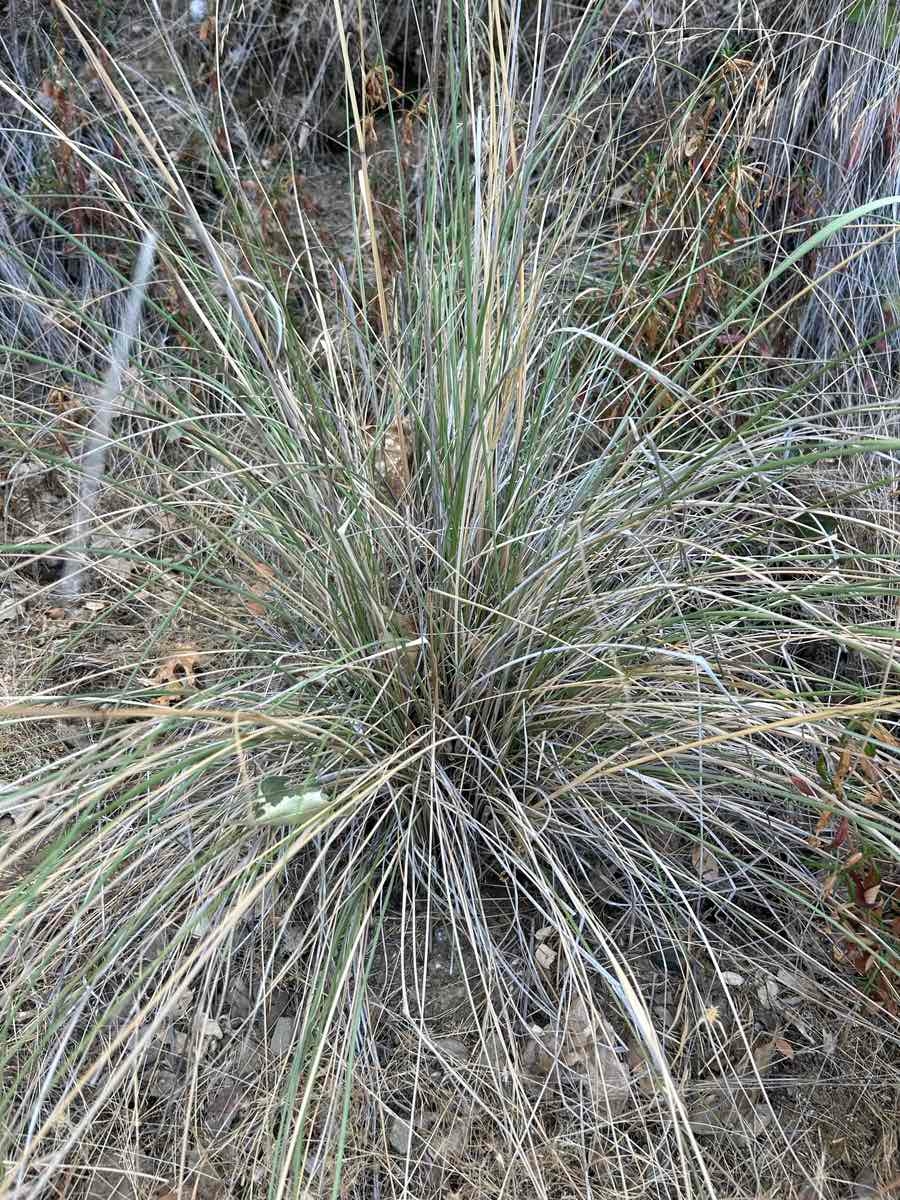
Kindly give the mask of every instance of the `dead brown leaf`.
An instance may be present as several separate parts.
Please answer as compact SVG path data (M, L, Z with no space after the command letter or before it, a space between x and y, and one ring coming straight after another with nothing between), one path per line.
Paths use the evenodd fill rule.
M250 585L249 589L255 599L245 601L246 608L254 616L261 617L265 615L267 607L265 600L270 594L276 578L275 571L267 564L263 562L254 562L252 565L256 578Z
M785 1058L791 1061L795 1058L793 1047L785 1037L775 1037L772 1042L775 1049Z
M709 849L697 843L692 849L691 858L692 864L702 882L713 883L720 877L720 867L717 859Z
M753 1059L755 1067L760 1074L764 1073L770 1065L775 1055L775 1042L771 1039L765 1039L756 1046L753 1051Z
M870 736L878 741L890 747L897 748L900 744L890 731L882 723L876 722L871 725Z
M611 1027L597 1010L589 1007L583 995L576 995L570 1002L563 1027L558 1031L535 1028L523 1054L523 1064L527 1072L538 1079L557 1074L562 1082L561 1067L582 1078L597 1103L596 1113L600 1118L617 1116L624 1110L630 1093L629 1073L626 1065L621 1062L615 1049L616 1037Z
M819 816L813 833L807 840L807 844L812 848L818 848L821 844L821 835L827 827L831 820L834 812L830 809L822 811Z
M47 395L48 405L52 412L67 419L68 423L80 423L87 411L82 399L73 397L68 390L57 388L51 388Z
M409 484L411 474L410 453L410 434L409 423L405 418L394 420L384 436L380 452L376 459L376 471L384 480L394 499L401 499Z
M554 965L557 956L555 951L547 944L542 942L537 947L535 951L535 960L540 968L548 970Z
M853 764L853 758L851 749L847 747L842 750L839 758L837 767L832 781L835 794L841 799L843 799L844 790L844 785L851 771Z
M688 159L694 157L698 152L702 146L704 141L704 135L703 131L697 130L688 136L683 143L683 156Z
M178 649L157 668L152 677L152 685L164 688L163 693L153 698L152 703L167 707L175 706L190 691L196 690L201 686L202 670L202 656L195 647L188 645Z
M367 73L364 80L364 90L369 109L376 110L382 108L388 102L389 92L393 89L394 76L391 68L378 66L370 69Z

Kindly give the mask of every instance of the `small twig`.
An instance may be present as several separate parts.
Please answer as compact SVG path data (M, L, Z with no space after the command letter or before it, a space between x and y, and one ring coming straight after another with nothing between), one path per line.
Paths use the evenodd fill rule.
M109 446L114 406L121 392L123 374L137 328L154 258L156 235L149 229L145 234L134 272L124 315L111 352L110 361L86 436L80 463L82 472L70 535L66 544L67 553L63 574L58 586L59 594L66 600L74 600L79 595L82 579L80 559L87 547L90 526L94 519Z

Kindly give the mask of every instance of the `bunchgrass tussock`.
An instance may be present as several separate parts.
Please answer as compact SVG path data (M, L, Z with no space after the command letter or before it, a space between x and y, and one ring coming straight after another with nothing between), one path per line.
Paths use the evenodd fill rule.
M0 333L13 402L6 423L5 580L21 645L3 659L0 885L0 1141L5 1195L204 1195L210 1197L827 1195L868 1160L888 1177L898 1044L897 403L883 388L841 391L842 341L811 357L809 259L892 212L897 192L867 189L809 220L766 202L767 167L757 150L794 88L778 29L719 27L689 89L677 69L671 109L638 120L622 95L648 106L643 76L626 70L624 20L589 9L563 39L549 12L492 3L440 7L404 79L397 58L423 11L375 24L337 5L317 30L339 56L344 124L329 155L267 123L267 104L281 105L309 13L302 5L148 14L147 40L171 67L168 102L134 62L112 58L90 19L56 5L67 53L41 103L12 70L4 85L8 146L29 186L2 199ZM157 243L139 331L121 364L129 279L149 236ZM67 257L119 293L73 325ZM109 402L109 442L71 538L98 399ZM331 49L304 85L312 112L337 67ZM82 583L60 601L51 566L63 555ZM247 122L238 113L273 65L272 89ZM49 204L31 159L57 181ZM122 384L101 392L110 354Z

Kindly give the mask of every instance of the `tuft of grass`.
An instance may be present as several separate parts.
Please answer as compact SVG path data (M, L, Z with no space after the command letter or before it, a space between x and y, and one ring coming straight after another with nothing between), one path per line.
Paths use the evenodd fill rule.
M894 402L877 393L824 395L823 374L758 350L775 319L790 327L805 300L785 288L798 263L889 202L870 192L786 244L744 197L749 142L733 112L763 122L757 74L718 67L681 107L679 130L700 129L697 158L673 145L647 169L647 195L630 227L598 203L634 154L623 119L591 145L582 123L610 88L609 32L588 14L552 73L542 71L545 29L533 33L534 61L519 60L517 10L442 9L443 75L427 101L377 93L388 150L373 138L372 48L357 62L349 27L336 9L351 144L344 165L355 244L344 262L294 190L292 213L244 186L254 156L235 162L191 89L181 98L201 138L210 188L202 196L130 82L70 13L66 28L103 85L102 130L127 132L141 188L121 189L107 156L9 84L24 113L107 193L124 234L118 259L32 199L28 220L63 237L124 290L140 233L154 229L160 266L115 423L92 543L65 547L67 502L80 489L79 460L34 430L39 399L15 405L11 427L63 494L28 537L9 537L10 575L33 561L78 554L87 605L60 615L50 583L31 602L52 609L64 632L9 690L0 738L33 738L44 750L6 792L15 825L1 847L0 1150L11 1195L82 1189L107 1162L155 1190L214 1186L273 1196L438 1193L699 1195L794 1189L821 1168L822 1096L868 1061L864 1090L876 1116L896 1079L897 666ZM66 341L77 357L19 336L17 315L2 327L9 370L36 360L93 400L113 323L95 314ZM792 1052L771 1081L755 1014L780 987L801 995L820 1029L847 1030L841 1050L806 1073L793 1027L775 1031ZM70 291L27 245L9 245L3 312L35 314ZM203 671L161 689L173 641L189 641ZM812 1098L804 1116L784 1108L785 1077ZM202 206L215 193L229 216L227 236ZM424 153L411 172L404 137L414 123ZM295 320L297 278L312 311ZM287 993L288 1032L274 1013Z

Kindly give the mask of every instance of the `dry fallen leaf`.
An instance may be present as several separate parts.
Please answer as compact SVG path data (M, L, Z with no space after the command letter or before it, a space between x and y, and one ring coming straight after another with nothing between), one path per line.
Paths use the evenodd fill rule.
M775 1056L776 1050L776 1045L774 1039L765 1039L753 1049L753 1061L757 1071L762 1074L769 1068Z
M793 1061L794 1057L794 1051L790 1042L786 1039L782 1037L777 1037L773 1039L773 1046L788 1060Z
M202 672L202 655L193 647L188 645L180 648L161 664L153 674L152 685L164 688L164 693L153 698L152 703L163 706L170 707L178 703L188 691L195 690L200 687Z
M817 820L814 831L807 840L807 844L812 848L818 848L821 844L821 835L827 827L832 819L833 813L831 809L822 810Z
M890 747L897 748L900 744L890 731L882 723L874 722L870 729L870 737L881 743Z
M758 999L763 1007L771 1007L775 1002L779 995L779 989L778 985L774 979L770 978L764 981L756 990Z
M253 568L256 578L250 585L250 591L255 599L245 601L246 608L253 616L264 617L267 607L264 601L271 591L276 578L275 571L267 564L263 562L254 562Z
M540 967L544 969L550 969L556 961L556 952L549 946L545 943L540 943L535 950L535 960Z
M632 183L628 182L617 186L610 190L608 198L611 204L633 204Z
M596 1010L590 1010L584 997L576 994L567 1011L563 1028L558 1031L533 1028L523 1055L523 1064L527 1072L537 1078L546 1078L564 1068L583 1079L596 1102L595 1114L598 1118L615 1117L625 1108L630 1092L629 1072L626 1065L621 1062L615 1049L616 1037L610 1026Z
M399 499L407 489L410 479L410 451L411 447L409 421L405 419L395 419L385 434L380 451L377 456L375 465L376 471L384 480L394 498Z
M815 789L811 783L800 776L792 775L790 780L801 794L811 797L815 797L816 793Z
M718 861L709 849L699 844L692 848L691 858L692 864L702 882L713 883L720 877L720 867Z
M704 135L702 130L697 130L688 136L683 143L683 154L685 158L692 158L697 154L704 142Z

